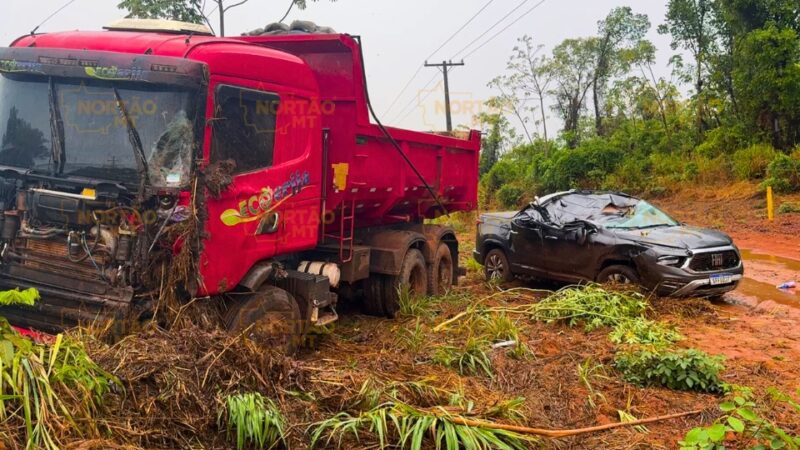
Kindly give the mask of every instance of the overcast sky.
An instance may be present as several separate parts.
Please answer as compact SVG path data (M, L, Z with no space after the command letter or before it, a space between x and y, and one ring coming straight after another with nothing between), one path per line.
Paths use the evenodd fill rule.
M334 2L320 0L304 10L293 9L287 20L302 19L333 27L338 31L362 36L365 48L368 77L372 100L383 121L389 124L416 129L445 129L445 119L441 109L443 98L440 75L427 89L423 88L438 71L434 68L422 69L389 112L389 106L426 58L482 8L489 0L338 0ZM541 0L495 0L440 51L431 57L431 61L439 61L457 56L457 60L496 35L494 39L465 59L465 66L453 69L450 80L456 124L472 125L469 110L495 93L485 85L494 77L502 73L518 37L529 34L548 51L565 38L590 35L596 31L597 24L613 7L631 5L636 13L647 13L653 25L649 37L659 49L658 75L669 77L668 60L671 54L668 37L657 35L656 26L664 21L666 0L547 0L502 33L497 33L538 4ZM5 46L15 38L30 31L50 14L65 4L67 0L3 0L0 15L0 40ZM77 0L41 27L40 32L80 29L95 30L125 14L116 8L117 0ZM229 35L251 30L280 19L289 5L289 0L251 0L246 4L228 12L226 29ZM520 4L519 9L459 55L460 51Z

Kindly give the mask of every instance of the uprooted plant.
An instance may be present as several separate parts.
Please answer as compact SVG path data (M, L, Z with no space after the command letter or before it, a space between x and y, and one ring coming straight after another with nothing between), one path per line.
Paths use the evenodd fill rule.
M617 324L609 335L609 340L615 344L650 344L658 346L667 346L683 339L683 337L675 328L660 322L653 321L640 317L625 320Z
M394 400L355 415L343 412L311 426L311 448L322 442L329 444L335 440L338 447L343 447L345 437L349 436L360 442L362 435L370 435L377 438L378 448L383 449L395 447L419 450L428 442L435 443L436 448L475 450L495 449L508 450L527 449L532 438L505 430L470 426L464 423L464 418L470 412L444 406L427 409L422 409Z
M233 434L236 438L236 450L242 450L250 444L260 449L273 449L280 445L286 445L286 420L274 402L257 392L228 395L224 400L225 408L220 411L218 422L226 429L229 437Z
M748 448L759 449L774 449L785 448L795 450L800 448L800 436L791 434L772 421L763 417L759 411L764 409L773 410L776 405L784 405L795 412L794 416L796 420L800 420L800 405L789 396L774 388L769 388L767 393L771 399L772 404L767 406L757 404L753 397L752 389L739 386L725 386L729 393L728 398L718 406L724 414L711 425L706 427L698 427L689 431L680 442L681 450L703 450L726 449L725 443L747 443ZM796 394L800 395L800 389Z
M51 344L38 344L18 334L5 319L0 319L0 408L0 418L6 427L19 428L17 436L24 436L24 448L36 448L57 449L60 445L59 432L67 428L80 436L97 437L100 433L98 425L93 419L103 404L104 396L115 386L119 385L117 379L97 365L87 354L82 344L62 335L58 335Z

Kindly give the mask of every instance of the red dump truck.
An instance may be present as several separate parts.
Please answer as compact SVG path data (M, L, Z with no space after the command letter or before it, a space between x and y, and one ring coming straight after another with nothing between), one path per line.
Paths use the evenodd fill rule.
M289 338L336 319L337 300L359 300L368 313L394 317L404 288L421 295L441 293L457 281L459 245L455 233L450 227L423 223L446 212L469 211L476 207L480 134L473 130L461 138L389 128L372 121L359 39L343 34L302 34L218 39L199 26L173 22L124 20L100 32L69 32L24 36L0 53L0 288L38 288L42 298L32 307L4 307L0 312L13 323L48 332L96 320L151 318L163 299L219 299L225 324L234 332L248 328Z

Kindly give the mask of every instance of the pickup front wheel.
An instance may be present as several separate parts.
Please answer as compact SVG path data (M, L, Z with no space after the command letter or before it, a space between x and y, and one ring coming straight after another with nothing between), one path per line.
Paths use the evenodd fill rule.
M492 249L486 256L484 260L484 271L487 280L498 280L506 282L512 281L514 277L510 269L510 265L508 259L503 251L499 249Z
M629 266L623 265L612 265L602 270L598 276L597 282L602 283L608 283L624 285L637 285L639 282L639 278L636 270Z

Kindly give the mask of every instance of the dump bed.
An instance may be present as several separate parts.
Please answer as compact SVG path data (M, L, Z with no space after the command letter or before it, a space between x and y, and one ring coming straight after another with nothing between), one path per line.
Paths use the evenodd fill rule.
M434 217L441 211L420 179L379 127L370 121L362 65L362 57L358 40L348 35L308 35L241 37L243 41L272 48L298 56L310 66L316 76L321 95L322 125L328 132L325 172L327 191L325 195L326 211L338 212L344 205L355 210L356 227L388 224ZM472 210L476 207L480 137L479 131L470 131L465 139L386 127L389 134L396 140L403 152L437 194L441 202L449 212Z

